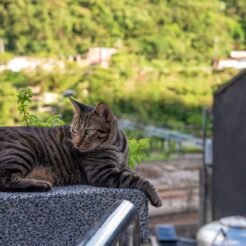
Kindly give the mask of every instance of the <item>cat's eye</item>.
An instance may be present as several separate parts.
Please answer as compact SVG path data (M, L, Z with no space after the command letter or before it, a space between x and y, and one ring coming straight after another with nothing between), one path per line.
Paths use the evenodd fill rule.
M86 135L91 135L95 133L95 130L93 129L86 129L85 132Z

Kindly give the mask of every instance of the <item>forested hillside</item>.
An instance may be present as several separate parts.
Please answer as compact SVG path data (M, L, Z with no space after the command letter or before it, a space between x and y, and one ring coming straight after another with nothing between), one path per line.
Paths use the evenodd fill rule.
M49 56L64 59L69 55L86 52L90 47L115 47L119 51L112 57L110 69L104 69L98 66L79 68L70 64L63 72L56 69L52 72L41 71L5 72L0 73L0 111L0 124L13 124L17 119L15 99L16 88L28 85L41 85L43 91L56 91L60 93L69 88L76 90L78 98L86 103L94 104L101 100L110 104L118 116L136 119L150 123L183 129L188 125L196 128L200 127L202 106L211 106L212 100L212 94L216 87L227 80L238 71L232 70L217 72L212 71L211 63L214 58L226 57L232 49L244 49L246 41L246 1L226 0L228 1L210 0L122 0L117 1L103 0L56 0L48 1L26 0L1 0L0 5L0 38L4 39L7 54L0 54L2 63L7 61L9 57L14 55Z

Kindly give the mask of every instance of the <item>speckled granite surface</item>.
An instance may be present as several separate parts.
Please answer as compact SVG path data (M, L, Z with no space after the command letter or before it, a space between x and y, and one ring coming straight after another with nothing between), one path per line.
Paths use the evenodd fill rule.
M148 224L148 212L147 199L144 193L140 191L131 189L122 189L98 188L89 186L75 185L77 186L55 187L50 192L42 193L10 193L0 192L0 246L12 246L16 245L25 246L42 246L40 245L51 246L65 246L76 245L77 240L83 236L90 227L94 225L97 221L115 201L125 199L134 203L138 211L140 218L140 226L141 236L143 240L147 240L149 231Z

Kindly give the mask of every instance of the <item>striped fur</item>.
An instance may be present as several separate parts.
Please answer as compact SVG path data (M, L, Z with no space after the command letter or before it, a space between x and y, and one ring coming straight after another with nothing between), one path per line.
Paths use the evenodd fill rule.
M142 190L148 195L151 203L155 206L161 206L161 201L157 193L151 184L129 168L127 164L127 141L125 135L117 127L117 119L106 105L101 103L95 109L81 104L72 99L75 111L71 126L64 126L51 128L39 127L0 127L0 190L5 191L45 191L50 189L54 185L87 184L98 186L117 188L134 188Z

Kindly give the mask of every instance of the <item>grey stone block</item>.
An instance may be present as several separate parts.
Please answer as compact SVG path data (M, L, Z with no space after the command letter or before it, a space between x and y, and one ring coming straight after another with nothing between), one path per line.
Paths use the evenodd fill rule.
M124 199L130 201L135 205L139 215L140 223L140 234L143 241L146 241L149 235L148 220L148 203L147 198L143 192L135 189L117 189L96 187L80 185L55 187L50 192L14 193L0 192L0 246L12 246L16 245L25 246L38 246L42 245L49 246L63 246L76 245L76 242L94 225L95 225L102 215L113 205L115 201Z

